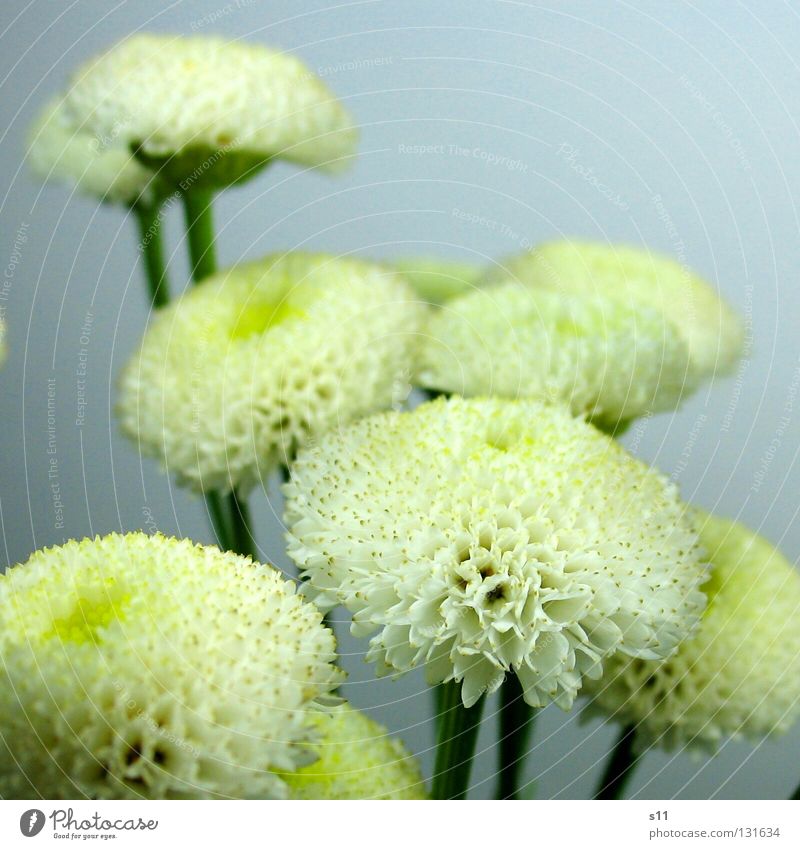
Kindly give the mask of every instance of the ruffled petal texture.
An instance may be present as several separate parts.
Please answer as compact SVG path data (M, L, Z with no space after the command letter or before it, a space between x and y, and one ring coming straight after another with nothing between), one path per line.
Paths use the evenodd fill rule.
M443 308L432 313L419 347L417 381L424 387L467 396L495 395L507 398L531 397L565 404L573 411L607 428L650 412L674 409L695 387L687 346L672 324L653 308L601 296L577 296L546 289L536 289L513 282L469 293L448 301Z
M604 678L593 685L594 699L589 712L636 725L639 745L712 751L725 739L736 736L756 741L768 735L785 732L800 716L800 573L766 540L739 523L697 512L701 541L707 550L713 571L703 589L708 597L708 606L699 628L665 663L614 658Z
M255 160L281 158L306 165L334 169L343 165L354 151L358 136L348 113L320 78L300 60L288 54L259 45L209 36L176 36L149 33L130 36L76 70L65 103L73 121L101 135L112 135L152 157L171 156L193 149L250 154Z
M715 374L726 374L733 369L742 352L744 332L740 318L720 296L713 286L676 261L643 249L598 243L563 240L542 245L531 251L500 261L487 276L485 283L502 282L513 279L535 288L545 288L575 295L598 295L616 299L633 307L642 306L657 310L672 323L687 345L691 364L698 380L708 379Z
M282 776L288 785L292 799L359 800L363 799L406 800L427 798L419 766L400 740L390 736L385 728L346 703L327 711L319 712L311 717L317 735L313 748L319 759L294 773Z
M4 731L0 748L0 791L3 798L209 798L218 797L283 798L288 790L276 772L297 769L314 757L308 743L316 734L307 717L342 679L334 664L335 640L315 607L301 599L277 570L242 557L182 540L136 533L85 540L39 551L0 578L0 709Z
M402 403L409 391L412 351L424 311L402 279L371 263L312 254L285 254L238 266L209 278L158 313L136 354L122 373L119 409L123 430L148 454L160 458L168 471L176 473L180 481L198 490L247 488L281 464L289 464L296 450L312 438L370 412Z
M299 455L286 488L288 549L322 606L343 603L353 614L353 633L372 636L368 656L382 673L398 674L425 665L429 683L460 681L465 706L498 688L509 672L519 676L528 703L537 707L551 701L569 709L585 678L599 677L606 659L616 652L648 659L666 657L697 623L705 600L698 587L705 575L693 527L686 520L674 486L589 425L572 417L566 409L533 402L454 398L425 404L412 412L379 414L326 437Z

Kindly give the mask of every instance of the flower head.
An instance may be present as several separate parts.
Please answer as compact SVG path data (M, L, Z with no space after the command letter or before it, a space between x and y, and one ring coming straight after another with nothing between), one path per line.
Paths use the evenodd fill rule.
M299 455L286 488L289 552L325 606L341 601L353 614L355 635L374 634L368 655L383 672L399 673L424 664L429 682L462 681L462 699L467 707L498 688L507 673L517 674L529 704L539 706L550 700L568 708L586 677L599 677L604 659L618 651L630 657L658 658L668 655L700 616L704 598L697 588L704 574L693 528L686 523L674 487L602 434L562 409L531 401L452 399L423 405L412 412L379 414L328 436Z
M472 291L483 273L483 269L466 263L440 260L427 257L408 257L394 260L392 264L405 278L422 299L433 305L439 305L459 295Z
M407 393L412 344L422 313L402 279L370 263L321 255L287 254L241 265L208 279L156 315L139 350L122 374L119 410L124 431L195 489L246 488L281 463L287 464L299 446L328 429L403 400Z
M322 81L296 57L263 46L205 36L183 37L150 33L131 36L85 64L76 73L65 103L74 121L101 135L113 135L148 158L161 163L165 178L174 173L174 182L212 180L222 184L235 182L269 159L281 158L312 166L334 168L353 152L357 136L347 112ZM222 164L220 152L226 153Z
M712 750L729 735L756 740L772 733L785 732L800 714L800 575L775 547L743 525L721 518L698 513L700 538L711 560L711 575L703 588L709 603L696 633L680 645L676 653L663 662L614 658L602 680L593 683L594 700L589 710L636 726L639 744Z
M57 179L73 185L83 192L109 202L131 204L144 195L153 184L154 173L140 163L130 151L114 139L103 139L70 122L60 99L49 102L35 122L30 132L29 161L34 172L44 180Z
M579 297L545 289L537 290L511 283L475 291L452 300L431 315L421 341L418 365L418 382L427 387L465 395L496 395L509 398L533 397L567 404L575 414L586 414L594 421L609 427L649 411L674 408L692 381L686 345L671 324L665 321L657 310L647 307L634 308L622 301L598 296Z
M699 380L730 371L740 356L743 342L743 327L738 317L711 285L675 261L641 249L564 240L547 244L503 262L490 274L490 279L499 280L515 279L531 286L553 288L566 293L600 295L620 300L633 307L648 306L660 311L672 323L687 345L691 364Z
M319 759L293 774L283 775L293 799L324 799L347 800L372 799L421 799L426 798L424 784L418 764L399 740L389 736L386 729L365 715L345 703L329 711L321 711L310 716L318 735L313 748Z
M182 540L137 533L76 541L34 553L28 561L0 576L0 698L4 746L0 751L0 787L3 797L24 798L33 792L47 798L283 797L287 789L275 772L292 770L308 763L314 731L306 717L341 679L333 664L335 643L318 610L295 594L294 587L275 570L242 557Z

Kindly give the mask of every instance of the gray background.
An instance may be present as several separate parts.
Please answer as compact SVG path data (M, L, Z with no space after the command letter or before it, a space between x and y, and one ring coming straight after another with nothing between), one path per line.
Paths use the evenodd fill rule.
M800 183L797 107L800 97L800 13L784 2L418 2L194 2L80 0L72 3L3 1L0 14L2 208L0 303L8 312L10 358L0 375L2 557L10 564L66 537L145 527L208 541L203 504L176 487L119 436L111 413L115 375L138 341L147 316L133 226L123 213L30 178L24 163L26 126L45 100L60 89L76 63L123 35L141 29L243 36L295 52L321 73L352 110L363 129L360 157L351 172L335 179L277 164L247 186L224 194L218 205L220 259L227 263L276 249L309 248L382 257L422 251L481 263L559 234L641 243L675 255L717 283L747 319L748 349L737 376L707 386L677 414L658 416L635 427L625 439L636 452L679 480L685 497L758 527L796 562L800 549L797 448L800 431L797 269L800 265L796 188ZM638 797L783 797L800 779L799 727L788 738L756 748L730 743L711 761L649 755L633 783ZM578 726L578 713L549 708L542 713L528 770L542 796L582 798L590 793L613 732L598 725ZM428 702L420 676L375 683L359 643L346 636L342 646L350 699L399 732L430 769L432 741ZM279 499L275 491L252 498L264 555L283 567ZM177 209L168 223L174 282L183 285L187 274ZM493 766L492 735L483 734L473 795L488 795ZM76 427L77 369L84 346L88 357L86 418ZM55 456L65 528L58 528L48 477ZM55 455L48 455L47 381L55 388ZM409 154L405 145L459 145L469 154ZM469 226L454 215L455 208L491 221ZM489 164L480 152L513 159L514 168ZM80 340L87 313L92 315L89 340Z

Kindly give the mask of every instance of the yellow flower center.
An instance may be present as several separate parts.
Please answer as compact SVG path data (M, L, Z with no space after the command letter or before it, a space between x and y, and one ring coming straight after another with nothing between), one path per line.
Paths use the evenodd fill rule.
M122 610L130 598L129 594L115 588L113 582L109 582L94 598L78 597L72 609L68 614L54 619L52 630L46 636L50 638L57 637L61 642L78 643L99 642L99 631L107 627L113 622L123 619Z
M280 304L273 304L262 302L253 303L245 307L239 314L231 333L231 339L244 339L254 335L261 335L277 325L293 320L306 318L306 312L285 299Z

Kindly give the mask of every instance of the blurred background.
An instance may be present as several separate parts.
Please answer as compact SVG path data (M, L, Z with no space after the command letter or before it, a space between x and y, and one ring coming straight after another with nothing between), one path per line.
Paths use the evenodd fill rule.
M274 250L311 249L381 258L422 253L483 264L551 238L571 236L644 245L673 256L715 283L746 319L747 348L737 374L706 387L677 413L641 420L624 437L630 449L677 480L686 499L745 522L779 545L794 563L800 554L798 438L800 434L800 307L798 226L800 62L800 10L789 2L706 0L699 2L564 2L377 0L334 4L312 0L147 0L3 1L0 11L1 180L0 313L6 318L9 357L0 374L0 517L3 564L25 560L32 550L74 537L141 528L210 541L204 503L178 488L119 435L113 414L116 375L137 344L149 315L133 223L121 209L104 207L57 184L42 186L26 169L26 134L31 119L78 63L125 35L141 30L244 38L292 52L306 61L345 102L362 128L360 155L349 173L333 178L279 163L217 201L218 253L225 265ZM757 747L729 742L713 760L650 753L630 790L635 798L783 798L800 780L800 727L787 738ZM549 707L539 717L527 774L539 797L588 798L616 730ZM431 773L433 739L431 706L421 675L375 682L360 643L339 627L348 698L401 735ZM263 557L288 569L283 550L280 495L275 484L251 497ZM174 286L184 286L188 275L178 207L166 222ZM483 733L472 795L490 796L496 754L491 733Z

